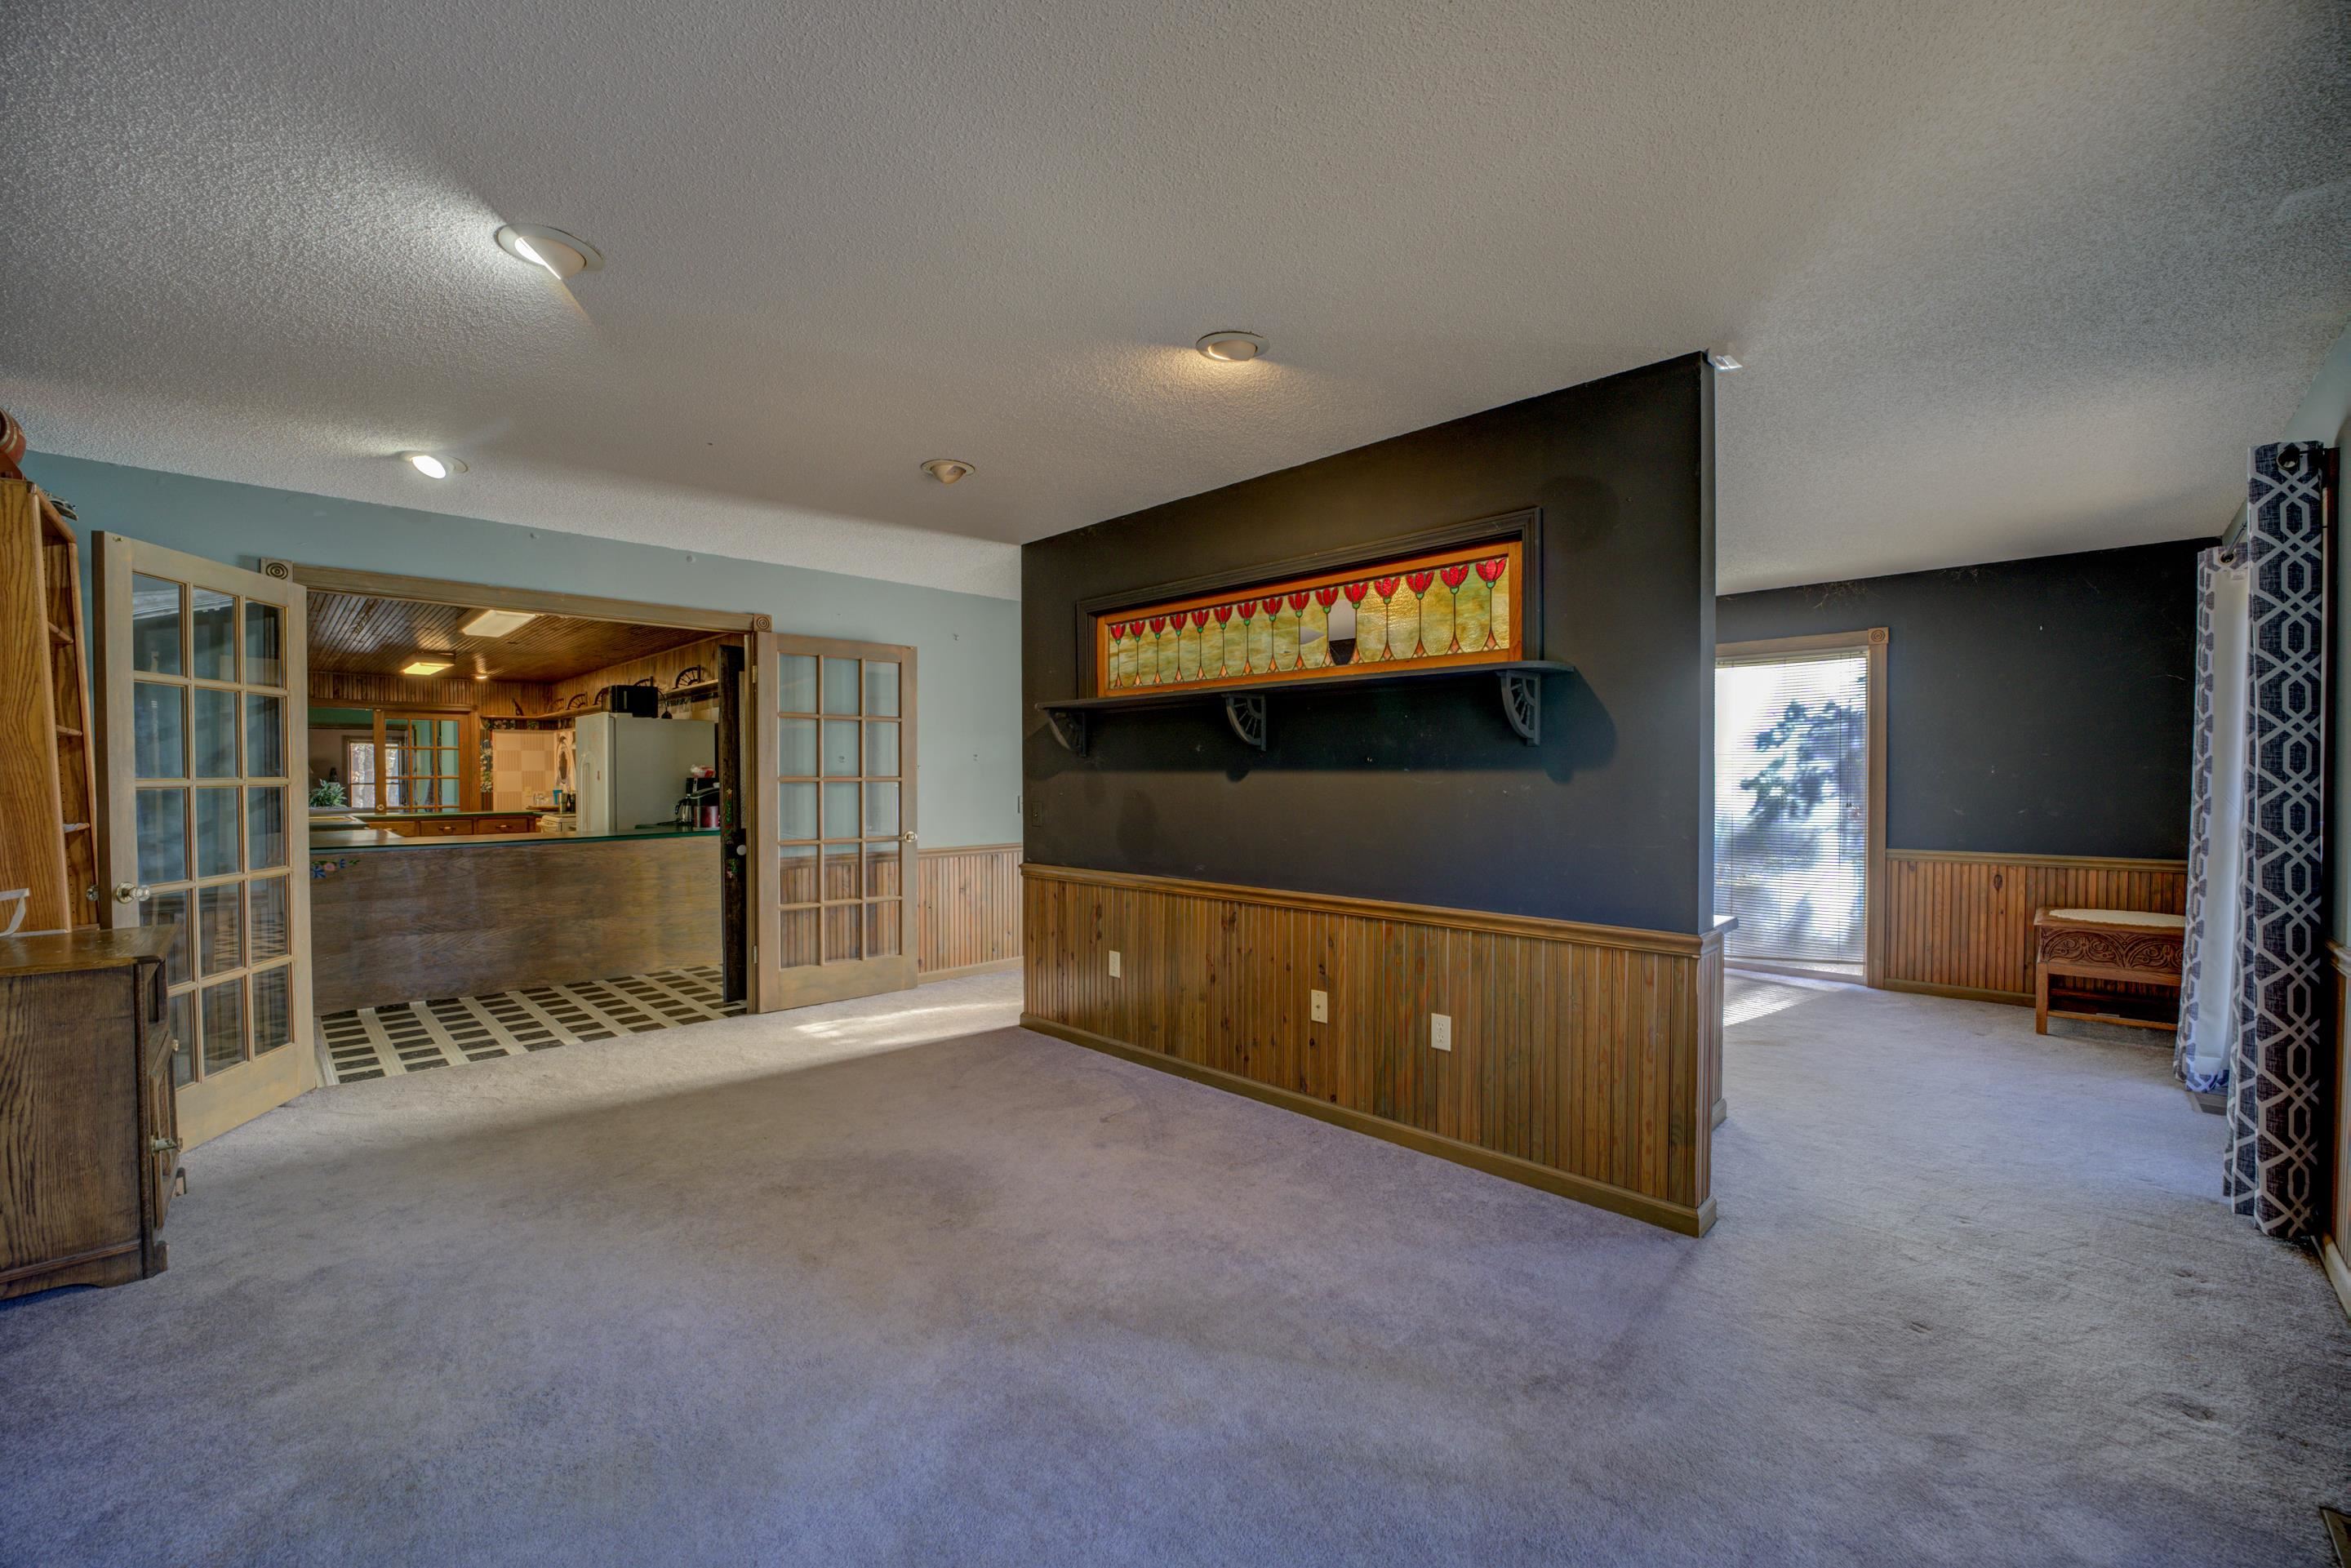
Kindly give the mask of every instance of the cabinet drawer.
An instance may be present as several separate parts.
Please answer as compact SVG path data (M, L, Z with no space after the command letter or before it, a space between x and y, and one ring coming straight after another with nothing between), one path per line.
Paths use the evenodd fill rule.
M470 836L475 830L473 821L468 819L423 818L416 823L415 836L427 837Z

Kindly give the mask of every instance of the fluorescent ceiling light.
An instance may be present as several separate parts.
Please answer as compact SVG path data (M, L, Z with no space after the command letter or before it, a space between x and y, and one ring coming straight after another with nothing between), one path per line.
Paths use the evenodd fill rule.
M538 618L536 613L507 610L484 610L461 623L459 630L463 635L486 639L501 638L517 631Z
M452 661L419 658L402 667L402 674L407 675L425 676L441 674L452 667Z

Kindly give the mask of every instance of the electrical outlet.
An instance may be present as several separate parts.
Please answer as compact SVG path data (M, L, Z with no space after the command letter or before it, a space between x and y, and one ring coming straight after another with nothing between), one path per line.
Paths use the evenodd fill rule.
M1430 1043L1433 1050L1449 1052L1453 1046L1452 1019L1447 1014L1432 1014L1430 1018Z
M1310 993L1311 1021L1327 1023L1329 1019L1328 996L1326 991L1313 988Z
M1108 973L1111 978L1118 978L1122 977L1121 953L1114 949L1108 952Z

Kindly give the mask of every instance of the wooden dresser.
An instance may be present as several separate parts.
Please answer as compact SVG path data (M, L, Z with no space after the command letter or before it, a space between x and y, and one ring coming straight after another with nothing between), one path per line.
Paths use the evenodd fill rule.
M165 1001L164 959L176 930L168 925L0 938L0 1299L71 1284L113 1285L144 1278L167 1266L160 1231L179 1171L171 1030Z

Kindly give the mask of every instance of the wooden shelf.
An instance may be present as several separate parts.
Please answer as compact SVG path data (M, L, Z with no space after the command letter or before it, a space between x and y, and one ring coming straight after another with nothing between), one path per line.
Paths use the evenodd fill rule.
M1074 756L1086 754L1089 725L1094 716L1122 711L1221 703L1228 727L1245 743L1261 751L1267 747L1267 698L1334 690L1390 686L1447 679L1496 678L1505 720L1527 745L1540 745L1540 683L1544 676L1573 673L1573 665L1548 661L1524 661L1378 669L1237 685L1174 686L1109 695L1038 703L1057 742Z

